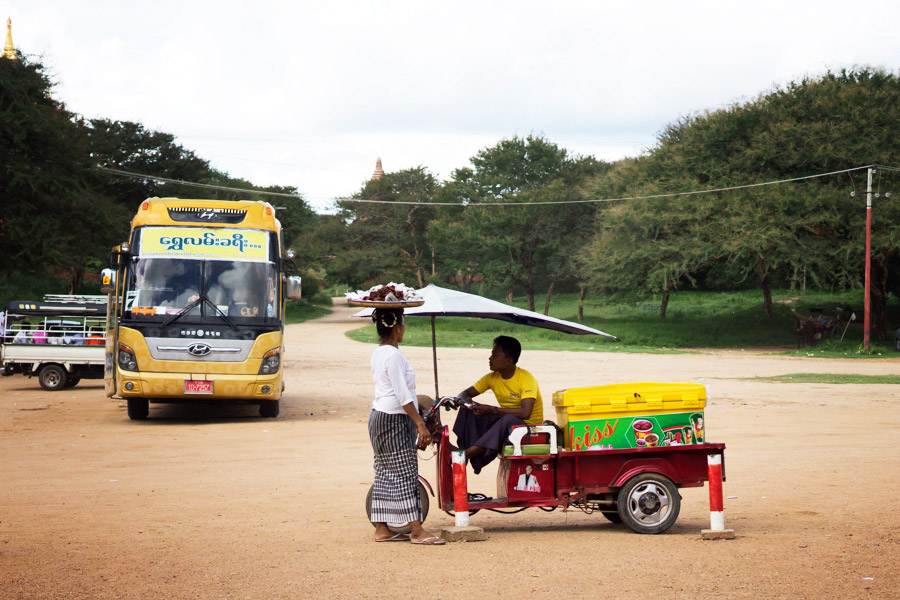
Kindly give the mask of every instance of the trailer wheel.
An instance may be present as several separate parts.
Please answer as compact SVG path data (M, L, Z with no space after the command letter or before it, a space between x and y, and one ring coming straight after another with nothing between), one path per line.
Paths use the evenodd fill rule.
M273 418L277 417L280 411L280 402L277 400L265 400L260 402L259 408L260 416L266 418Z
M643 473L628 480L620 490L617 499L618 513L623 522L635 532L645 534L655 534L662 533L674 524L680 511L680 496L674 483L665 476L654 473Z
M127 401L127 411L128 415L131 420L143 420L148 418L149 414L149 400L145 398L129 398Z
M68 376L66 370L60 365L51 364L45 366L41 369L38 377L40 385L44 390L51 391L58 391L66 386Z
M427 490L421 481L417 481L417 486L420 502L422 517L420 523L424 523L429 511L430 503ZM390 530L395 533L408 533L412 530L408 523L398 523L388 522L387 525ZM371 523L373 486L369 488L365 501L365 507L367 516Z
M622 524L622 519L617 510L604 510L600 512L606 519L613 523L618 524Z

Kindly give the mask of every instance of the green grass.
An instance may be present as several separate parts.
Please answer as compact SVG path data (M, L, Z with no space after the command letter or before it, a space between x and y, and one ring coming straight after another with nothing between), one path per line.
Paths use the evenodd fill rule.
M285 304L285 320L286 324L294 324L321 317L332 312L331 307L331 298L321 294L317 294L311 298L299 300L287 300Z
M862 292L841 294L807 293L803 295L787 290L774 292L775 316L771 320L764 314L762 293L755 290L732 292L678 292L671 295L666 318L659 318L660 296L636 303L604 303L602 298L589 296L585 303L583 324L617 336L620 340L612 341L594 336L572 335L510 324L495 320L438 317L436 321L437 345L443 347L473 347L488 348L496 335L506 334L517 337L526 349L619 352L681 352L691 349L714 348L768 348L796 356L878 358L895 356L883 342L868 353L861 352L862 332L858 326L850 327L843 341L824 341L818 347L795 350L797 339L793 329L792 306L805 314L810 306L858 306L862 304ZM430 318L409 317L404 345L431 346ZM553 299L549 315L575 322L577 311L577 294L558 294ZM378 340L373 326L347 333L352 340L374 343ZM525 308L524 298L518 297L512 304Z
M900 383L900 375L868 375L844 374L799 373L777 376L748 378L748 380L757 381L783 383L814 383L837 384L896 384Z

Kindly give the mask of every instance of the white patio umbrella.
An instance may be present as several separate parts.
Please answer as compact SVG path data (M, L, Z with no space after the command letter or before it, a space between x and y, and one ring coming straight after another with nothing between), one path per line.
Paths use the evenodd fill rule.
M419 291L425 301L421 306L404 309L404 315L431 317L431 323L435 385L435 399L439 398L436 350L435 318L439 316L447 316L489 318L527 326L536 327L573 334L586 335L597 335L612 339L618 339L614 336L590 327L544 315L536 312L514 307L476 295L440 287L432 284ZM356 317L370 317L374 309L368 308L352 315Z

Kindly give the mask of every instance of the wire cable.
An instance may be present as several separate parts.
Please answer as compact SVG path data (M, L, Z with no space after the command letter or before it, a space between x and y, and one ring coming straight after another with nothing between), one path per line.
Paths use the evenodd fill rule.
M612 198L596 198L577 200L520 202L481 202L475 203L455 202L451 203L383 200L343 197L334 198L335 201L355 203L457 207L522 206L584 204L670 198L727 192L794 182L820 178L872 168L899 171L900 169L881 165L867 165L806 176L764 182L704 190ZM192 182L103 167L95 167L99 170L122 176L140 179L147 179L195 187L252 194L304 199L301 194L291 194Z

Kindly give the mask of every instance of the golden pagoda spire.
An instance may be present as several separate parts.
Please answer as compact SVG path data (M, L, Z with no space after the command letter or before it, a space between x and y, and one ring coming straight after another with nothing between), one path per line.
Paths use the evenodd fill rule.
M1 57L13 60L17 60L17 56L13 44L11 30L11 20L9 17L7 20L7 32L5 45L2 53L0 56Z
M381 179L384 175L384 171L382 167L382 162L380 157L378 157L376 162L376 166L375 170L371 179L373 180L377 180Z

